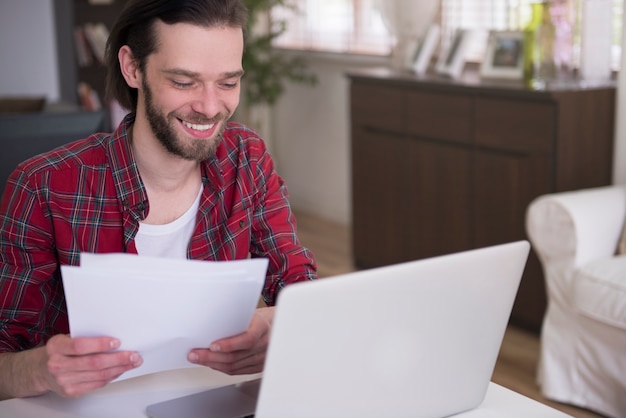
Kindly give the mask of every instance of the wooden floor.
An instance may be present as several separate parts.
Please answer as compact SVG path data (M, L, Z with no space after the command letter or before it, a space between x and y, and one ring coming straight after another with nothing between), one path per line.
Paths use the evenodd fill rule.
M505 335L492 380L501 385L578 418L597 418L602 417L589 411L571 406L550 401L543 398L535 381L535 373L538 361L539 341L536 335L514 327L509 327ZM348 227L321 219L300 211L295 211L298 224L298 234L302 243L315 253L318 264L318 273L320 278L332 276L356 270L352 264L351 248L351 232Z

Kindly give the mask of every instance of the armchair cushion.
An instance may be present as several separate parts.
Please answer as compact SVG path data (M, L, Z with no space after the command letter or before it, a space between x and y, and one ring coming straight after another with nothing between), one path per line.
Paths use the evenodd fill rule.
M573 300L572 304L580 314L585 315L599 321L610 324L616 327L626 330L626 255L596 260L587 264L578 270L573 285Z

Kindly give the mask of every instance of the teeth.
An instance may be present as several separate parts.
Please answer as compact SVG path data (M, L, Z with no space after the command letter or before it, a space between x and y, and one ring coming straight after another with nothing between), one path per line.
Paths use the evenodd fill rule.
M188 128L200 131L206 131L212 128L213 128L214 124L202 125L194 124L184 121L181 122Z

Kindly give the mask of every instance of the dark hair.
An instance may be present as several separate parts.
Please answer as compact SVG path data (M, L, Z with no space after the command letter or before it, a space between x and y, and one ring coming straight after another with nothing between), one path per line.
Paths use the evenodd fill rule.
M108 98L116 99L122 107L132 111L136 111L137 101L137 90L128 86L122 74L118 57L118 53L121 47L125 45L129 46L138 65L139 70L144 73L147 57L157 50L157 41L154 28L154 24L157 19L167 24L188 23L204 27L227 26L241 28L245 31L248 16L247 9L242 0L130 0L126 4L111 31L107 41L105 58L107 67L106 94Z

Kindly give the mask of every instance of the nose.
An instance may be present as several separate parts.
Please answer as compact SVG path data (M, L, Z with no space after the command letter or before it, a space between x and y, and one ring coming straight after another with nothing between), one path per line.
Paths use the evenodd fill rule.
M203 88L199 89L192 104L192 110L211 118L222 112L224 105L219 91L217 88L209 86L204 86Z

